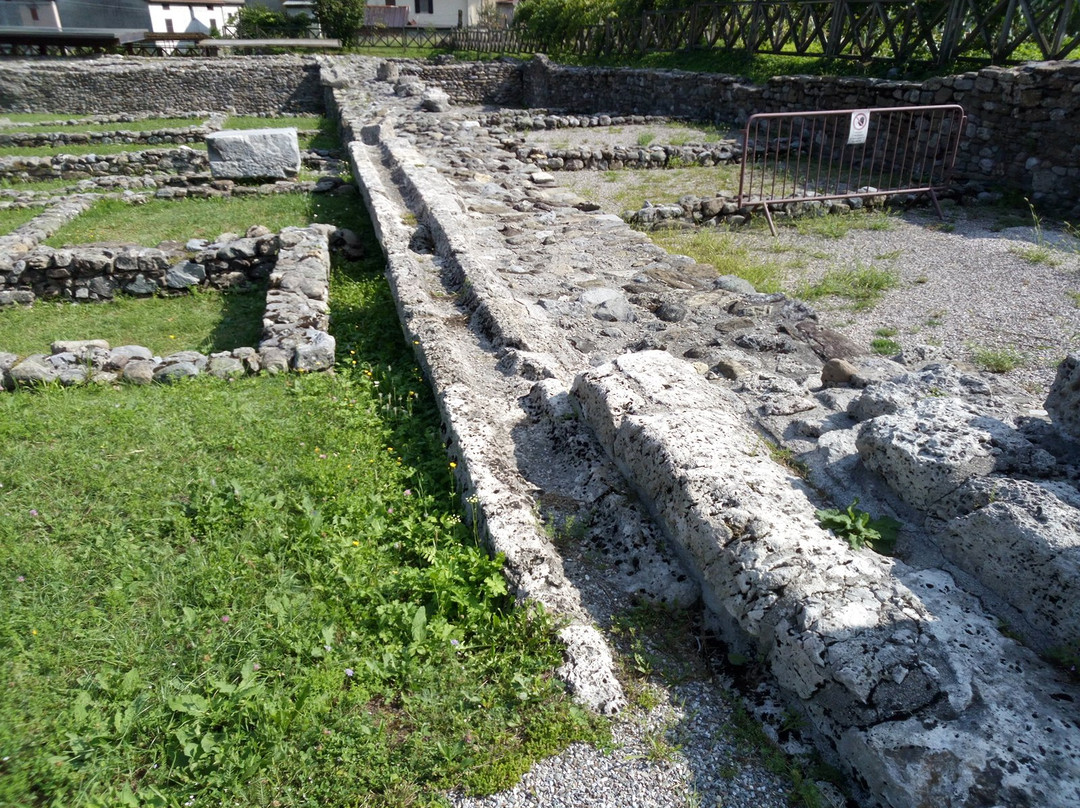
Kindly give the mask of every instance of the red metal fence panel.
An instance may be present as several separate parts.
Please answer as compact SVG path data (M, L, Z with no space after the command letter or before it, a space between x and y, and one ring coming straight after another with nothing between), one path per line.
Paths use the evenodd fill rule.
M739 195L739 206L763 205L772 233L776 234L770 206L794 203L899 194L928 193L940 215L937 193L949 185L965 120L965 113L959 105L938 105L758 114L749 118L745 131Z

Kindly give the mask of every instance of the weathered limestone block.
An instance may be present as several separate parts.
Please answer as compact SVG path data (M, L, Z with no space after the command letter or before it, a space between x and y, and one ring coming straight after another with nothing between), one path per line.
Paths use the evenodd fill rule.
M8 373L13 382L18 385L46 384L58 380L60 376L60 370L49 362L47 357L41 354L34 354L11 366Z
M180 262L169 269L165 277L165 283L168 288L175 289L181 289L197 285L206 279L206 270L202 264L186 260Z
M1045 403L1045 408L1054 424L1065 434L1080 440L1080 354L1072 353L1058 367L1057 374Z
M243 362L227 353L223 354L217 354L210 357L207 368L207 372L211 375L220 378L228 378L237 377L245 375L245 367Z
M211 173L216 178L236 179L253 178L288 178L296 175L300 168L300 156L296 128L283 128L248 130L228 130L210 134L206 137Z
M764 655L782 688L819 707L821 724L834 728L886 721L930 705L944 695L951 682L941 649L928 641L923 624L929 617L917 600L891 576L889 561L870 552L856 552L816 523L813 505L740 416L743 407L666 353L649 351L621 356L611 364L579 375L571 392L600 441L640 493L700 580L705 601L727 627L731 639L742 639Z
M666 353L625 354L609 364L579 375L571 393L586 420L702 582L703 595L729 641L761 654L796 708L806 716L825 749L865 790L866 803L899 808L944 805L978 808L1001 805L1071 807L1080 799L1080 734L1071 717L1071 689L1041 665L1031 652L1004 636L974 598L958 590L949 575L937 570L917 571L867 551L857 552L819 528L813 516L814 506L741 417L741 405Z
M439 88L430 88L424 92L420 105L423 110L434 112L446 112L450 107L450 97L445 91Z
M875 417L861 426L856 444L865 467L880 473L901 499L918 508L926 509L961 486L968 479L989 474L994 471L1020 471L1037 476L1044 475L1054 468L1056 461L1045 451L1034 446L1014 429L1001 421L984 415L972 405L950 398L928 398L894 414Z
M153 358L153 354L149 349L142 346L131 345L117 347L112 349L108 360L105 365L105 370L123 370L129 362L138 361L150 362Z
M988 385L976 376L962 374L951 365L936 364L929 365L914 373L907 373L888 380L870 384L859 397L850 404L848 412L855 420L864 421L882 415L895 413L926 397L958 397L990 402L992 392Z
M949 518L933 538L949 560L972 575L1017 610L1040 636L1025 636L1025 640L1035 648L1073 647L1080 638L1080 492L1069 483L1052 481L1037 482L997 477L971 479L940 505L939 514Z

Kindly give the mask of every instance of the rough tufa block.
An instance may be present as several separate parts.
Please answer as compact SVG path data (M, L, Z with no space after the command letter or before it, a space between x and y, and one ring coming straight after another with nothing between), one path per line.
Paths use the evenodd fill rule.
M234 179L257 178L285 178L295 176L300 168L300 155L296 128L283 128L248 130L231 130L212 133L206 137L211 172L214 178Z

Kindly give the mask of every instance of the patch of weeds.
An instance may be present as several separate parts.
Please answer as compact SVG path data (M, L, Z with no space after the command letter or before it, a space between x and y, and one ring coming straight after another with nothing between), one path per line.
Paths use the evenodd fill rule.
M1026 361L1025 357L1019 352L1011 348L972 347L972 356L974 364L982 370L993 373L1005 373L1024 365Z
M1066 291L1065 293L1066 297L1070 300L1075 307L1080 308L1080 291Z
M648 147L656 138L656 134L652 132L644 132L639 134L636 140L636 145L640 147Z
M751 283L758 292L773 293L781 290L785 276L784 268L775 263L756 261L748 248L738 243L731 234L712 228L672 231L655 231L650 234L652 241L669 252L688 255L700 263L713 266L719 275L735 275Z
M872 340L870 344L871 350L878 355L887 356L892 356L900 352L901 348L900 344L893 339L879 337Z
M927 229L933 231L948 233L954 232L956 228L954 223L940 221L931 223L926 226Z
M898 334L898 329L891 326L878 327L874 332L875 336L887 338L895 336Z
M727 725L741 755L751 758L776 775L785 776L791 780L792 788L788 795L793 805L809 808L824 808L823 798L814 781L814 772L806 770L800 761L788 757L766 733L761 725L752 717L741 703L735 702L732 706L732 717ZM738 775L736 769L731 779Z
M780 447L768 441L770 456L773 460L791 471L798 477L805 479L809 477L809 467L805 462L797 457L793 451L785 447Z
M923 274L918 276L914 279L913 283L917 285L923 285L929 283L930 279L928 275Z
M900 282L899 275L893 271L880 269L872 265L867 266L857 262L855 268L829 270L818 283L806 285L799 291L799 296L806 300L814 300L829 296L839 297L852 301L854 310L863 310L872 306L877 302L885 291L897 287Z
M844 237L853 229L872 230L891 230L894 222L886 211L874 211L872 212L853 212L846 214L825 214L813 216L803 216L790 220L799 234L838 239Z
M603 171L602 176L605 182L612 183L617 182L619 179L620 172L615 170L609 170L611 169Z
M885 516L874 519L868 512L857 508L857 498L844 510L834 509L820 509L815 512L821 526L848 542L852 549L861 549L868 546L874 551L884 555L891 555L901 523L891 517Z
M1035 245L1016 246L1010 247L1010 252L1016 255L1031 264L1043 264L1050 267L1056 267L1061 265L1062 259L1057 250L1045 244L1033 244Z
M875 256L875 260L894 260L900 257L903 253L903 249L897 249L892 251L886 252Z
M1035 239L1035 243L1031 245L1011 247L1010 251L1029 263L1036 264L1043 264L1053 267L1059 266L1062 262L1061 256L1046 240L1041 218L1030 201L1025 199L1028 205Z
M1061 646L1049 650L1046 655L1047 660L1063 671L1074 681L1080 681L1080 641L1066 646Z
M925 325L932 328L941 326L948 314L947 310L942 309L938 309L929 313Z
M665 730L662 728L649 732L644 739L645 748L644 759L655 762L669 762L674 761L681 750L681 746L669 740Z
M612 623L611 632L622 652L624 671L641 684L651 676L658 675L668 682L676 682L707 674L706 664L700 653L699 615L683 607L645 602L615 617Z

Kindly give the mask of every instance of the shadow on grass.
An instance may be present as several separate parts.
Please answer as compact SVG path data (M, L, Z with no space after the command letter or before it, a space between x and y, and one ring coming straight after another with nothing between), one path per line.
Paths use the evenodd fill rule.
M267 286L263 284L249 291L222 292L221 317L200 347L206 353L231 350L241 347L257 347L262 333L262 316L265 309Z

